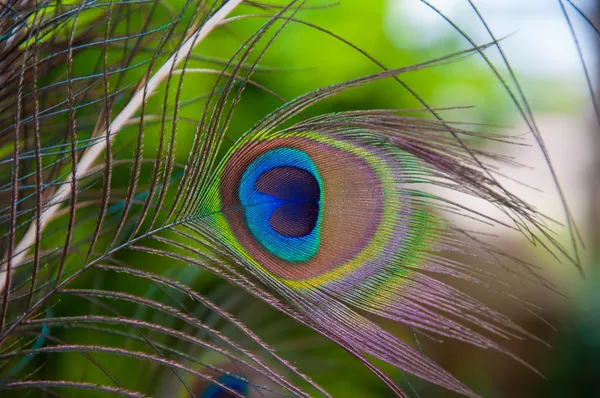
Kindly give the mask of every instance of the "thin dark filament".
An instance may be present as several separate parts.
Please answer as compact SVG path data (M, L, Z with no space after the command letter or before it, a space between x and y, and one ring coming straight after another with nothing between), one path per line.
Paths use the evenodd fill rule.
M125 206L119 223L113 238L108 247L110 247L114 245L124 226L131 205L131 201L135 193L140 171L140 164L142 157L142 144L144 135L143 122L139 124L138 133L138 139L134 157L135 161L131 174L127 197L125 201ZM149 74L152 69L154 64L158 59L158 50L167 43L167 41L173 33L175 28L175 24L170 26L168 33L162 39L157 47L157 51L153 54L148 70ZM144 82L145 78L139 83L144 85L139 89L143 90L143 98L140 110L140 120L144 120L147 94L147 86ZM177 20L181 14L182 15L190 4L191 0L187 0L184 6L179 13Z
M589 69L586 63L582 48L572 22L562 0L558 0L563 14L567 23L578 53L580 62L583 70L590 96L593 104L595 115L599 123L600 121L600 110L597 99L596 92L593 87ZM574 4L570 0L566 0L576 11L595 31L599 36L600 34L598 30L588 17Z
M136 235L141 227L146 217L153 199L156 187L159 182L159 176L162 165L162 158L164 150L166 111L168 103L171 81L177 63L177 59L172 64L166 82L165 94L163 98L162 114L161 119L161 130L159 134L159 143L157 151L157 157L154 165L150 184L149 193L136 226L132 232L132 236ZM194 19L192 17L186 27L184 32L193 32ZM186 35L182 35L175 48L179 48L187 39ZM195 15L201 13L201 3L199 2L196 7L193 14ZM207 20L213 8L204 14L203 19L203 23ZM175 147L170 144L167 150L169 158ZM171 133L171 140L175 140L175 128ZM142 110L140 128L143 124L144 114ZM183 75L180 79L180 84L183 79ZM187 61L187 55L183 62ZM194 47L195 42L191 45ZM177 101L179 93L177 93ZM160 204L159 202L157 209Z
M114 308L93 297L93 292L66 289L60 292L62 294L69 294L81 297L89 301L93 304L101 307L116 315L117 318L123 318L122 314ZM154 343L154 342L143 333L137 325L131 325L132 329L139 335L144 342L150 346L152 350L162 358L167 359L163 353ZM192 398L193 395L189 387L182 378L177 369L169 368L188 392ZM100 297L103 293L99 292Z
M140 393L113 387L99 385L91 383L68 381L38 380L25 380L23 381L17 381L0 384L0 391L8 391L16 389L25 389L37 388L43 390L47 388L64 388L79 389L85 391L97 391L110 394L114 394L134 398L146 398L146 395Z
M183 207L177 211L176 219L188 213L189 209L194 207L197 203L198 199L194 200L189 200L193 197L199 197L198 192L204 185L210 174L202 171L209 170L215 160L216 152L215 148L220 144L220 140L213 140L212 136L216 136L219 132L219 125L221 114L230 91L237 76L241 64L243 64L259 41L269 28L274 24L277 19L282 17L285 12L292 7L295 2L294 0L284 8L274 16L269 16L269 20L234 53L229 62L232 63L239 53L242 53L240 61L236 63L234 69L226 83L223 92L219 97L215 106L215 111L211 116L205 128L205 116L207 114L210 103L210 97L207 102L203 114L198 130L201 131L206 128L206 139L202 141L202 146L198 148L198 152L191 152L189 159L199 159L193 167L194 171L190 179L190 184L194 184L191 189L187 188L187 182L185 173L182 183L186 188ZM213 87L213 92L224 74L222 73ZM271 40L263 51L262 56L272 42ZM179 200L176 200L172 208L173 210L177 205ZM252 70L250 70L244 82L248 79ZM243 83L238 93L242 91L245 83ZM281 30L281 27L274 36L275 38ZM252 63L256 65L261 58ZM242 52L243 47L247 47L246 51ZM226 126L220 131L224 133ZM222 141L222 135L218 136ZM207 150L203 150L206 146ZM224 70L229 66L229 63Z
M124 388L122 384L103 366L92 357L89 353L83 352L78 352L89 361L97 368L109 378L114 383L116 387L120 388ZM34 334L38 336L42 336L46 339L63 345L69 344L67 342L61 339L52 336L47 334L43 334L38 332Z
M175 98L175 106L172 119L171 130L171 138L167 152L168 155L166 168L163 179L162 186L152 219L149 224L149 229L153 228L164 200L168 188L167 181L169 180L172 173L174 157L177 121L177 117L180 107L180 97L187 67L193 52L189 52L183 62L181 76L180 76ZM161 132L164 127L165 117L167 113L166 104L166 93L165 96L165 102L163 105L163 117L161 120ZM168 216L164 221L168 223ZM206 15L210 14L206 11Z
M109 84L108 79L108 45L109 33L111 30L111 18L112 14L113 0L110 0L106 20L106 28L105 41L102 60L103 65L102 69L104 90L104 95L105 103L102 111L105 117L103 121L106 132L105 136L106 144L106 155L103 179L103 185L102 196L98 218L88 252L83 263L88 263L90 257L93 252L96 242L100 233L110 198L110 194L112 175L112 155L109 129L111 116L112 102L109 100L108 89ZM99 123L101 123L102 118L99 118ZM129 21L129 17L125 20Z
M205 169L205 164L210 161L211 153L215 149L210 146L212 141L210 135L216 133L211 127L214 123L218 123L218 118L220 114L219 108L225 106L225 102L233 87L233 83L237 77L237 73L260 38L275 20L271 19L245 41L231 57L213 86L207 100L200 120L197 127L193 145L188 157L188 163L193 165L190 172L186 169L182 181L183 190L178 191L173 205L166 218L166 223L177 208L175 219L178 219L182 214L186 214L186 209L190 207L191 200L190 199L196 195L198 188L203 184L201 171ZM219 95L213 113L209 115L209 109L213 96L218 92L217 88L227 69L231 66L238 54L242 54L240 61L235 63L234 71L228 75L229 77ZM180 201L183 197L183 206L177 210ZM286 11L282 10L280 14ZM207 154L203 155L206 150Z
M42 236L42 232L40 227L43 201L42 160L40 154L39 108L37 86L37 76L38 70L36 65L38 56L37 37L32 45L34 57L33 80L32 88L34 112L34 144L36 168L35 176L36 186L36 205L35 222L36 228L35 233L34 264L32 269L32 273L30 285L30 290L27 302L27 307L31 307L35 290L37 275L39 271L40 253L40 244ZM45 14L45 10L41 14L42 20ZM36 26L36 18L34 18L33 25ZM38 2L36 0L35 5L37 10Z
M3 271L5 276L2 309L0 313L0 336L3 332L8 310L9 296L11 290L12 276L12 265L15 246L15 234L17 219L18 185L19 161L19 133L21 120L22 102L22 95L25 73L25 61L26 57L23 57L23 62L21 68L20 79L17 92L17 102L15 112L15 126L13 134L13 152L12 175L11 210L9 233L8 255L6 267Z
M132 269L123 265L118 267L99 264L95 268L121 273L125 273L150 280L155 283L159 283L176 290L190 297L215 313L228 321L260 346L278 361L291 371L318 389L321 388L306 376L302 374L291 364L279 355L265 343L244 324L232 315L226 312L220 307L203 296L198 294L186 286L160 275L152 274L143 271ZM190 248L168 239L164 238L157 238L158 241L190 251ZM192 237L181 231L176 229L172 231L184 237L192 239ZM206 254L198 251L193 251L200 255L198 258L206 257ZM207 261L212 261L208 258Z
M68 116L69 126L69 134L71 149L71 171L70 182L71 188L69 208L69 218L64 247L57 273L55 283L56 284L60 281L71 243L71 238L75 224L77 196L77 165L78 163L76 141L77 143L75 111L73 108L74 104L73 91L71 79L72 74L73 56L72 45L75 35L75 31L77 24L78 17L80 16L81 8L85 5L85 0L82 0L79 9L75 14L69 40L69 51L67 55L67 78L68 82L67 87Z
M570 210L554 169L540 133L534 120L530 108L526 105L529 112L526 113L494 65L484 53L478 50L479 53L500 81L527 123L530 127L539 146L543 153L556 186L561 199L562 204L566 214L570 232L574 258L561 247L557 244L556 240L534 223L535 228L551 241L553 245L583 273L578 248L576 237L580 237ZM431 4L426 0L419 0L433 10L444 19L475 48L478 48L477 44L459 27L436 7ZM486 167L474 158L479 164L482 169L494 180L496 185L512 199L521 202L521 200L510 193L498 182L494 178ZM542 243L534 233L529 231L528 227L522 225L525 229L524 228L523 233L526 237L525 231L529 232L530 241L535 242ZM491 30L485 25L497 46L499 47L498 42L491 33ZM481 16L470 0L468 1L482 20ZM515 220L516 225L521 224ZM502 57L507 64L505 57ZM514 80L516 80L513 73Z

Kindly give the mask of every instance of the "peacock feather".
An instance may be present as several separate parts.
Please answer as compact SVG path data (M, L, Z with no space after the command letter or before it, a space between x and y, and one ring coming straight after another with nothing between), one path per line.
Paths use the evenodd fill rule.
M383 54L392 50L360 19L383 5L344 0L341 5L306 1L272 2L232 0L122 1L0 0L0 227L2 262L0 285L0 391L7 396L106 395L216 398L234 396L407 396L488 395L436 362L426 344L446 340L499 355L535 378L538 368L511 348L516 341L545 345L545 340L510 316L516 311L541 319L539 306L520 295L532 287L559 291L547 278L545 262L565 263L583 272L582 240L531 106L502 46L508 38L496 36L475 1L464 1L486 33L485 41L475 40L459 23L427 0L412 2L448 24L460 40L427 57L386 57L386 64L409 65L389 68L364 47L331 30L318 16L323 14L364 30L364 41ZM523 134L504 133L499 112L506 106L515 110L535 150L543 155L564 220L555 220L513 189L524 165L504 152L522 145ZM485 71L484 90L492 110L485 121L458 120L469 108L458 102L447 107L431 103L427 90L437 78L451 79L456 65L476 81ZM270 51L280 51L280 62L292 57L299 40L307 40L310 58L319 64L319 49L329 40L341 48L340 59L360 58L341 79L334 67L314 70L270 62ZM586 10L567 0L554 3L574 40L594 106L595 96L574 17L595 29ZM496 230L517 233L546 257L537 262L513 252L498 242ZM275 92L269 85L284 87L296 78L303 92ZM423 75L427 84L416 89L411 78Z

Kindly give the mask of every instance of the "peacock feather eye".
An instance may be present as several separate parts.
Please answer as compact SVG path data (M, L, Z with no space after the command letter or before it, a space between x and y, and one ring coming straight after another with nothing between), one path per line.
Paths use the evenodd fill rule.
M426 229L412 198L401 189L405 169L409 171L418 168L418 161L409 155L380 146L314 133L265 134L259 139L248 138L233 148L213 182L218 199L206 201L212 204L213 224L219 226L217 233L224 230L229 243L251 268L266 272L293 287L299 289L314 285L333 287L342 285L350 278L376 281L386 266L402 257L406 266L417 260L416 252L427 247L433 237L434 221Z
M244 208L245 222L253 237L266 251L283 260L291 262L299 262L308 261L316 255L320 245L321 203L322 182L317 168L307 153L297 149L283 147L270 150L252 161L243 173L238 186L238 196L240 204Z

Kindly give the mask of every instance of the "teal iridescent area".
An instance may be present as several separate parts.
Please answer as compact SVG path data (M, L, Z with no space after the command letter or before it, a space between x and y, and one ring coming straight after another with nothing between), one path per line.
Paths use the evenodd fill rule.
M239 392L242 396L247 396L249 391L248 382L244 381L244 380L227 375L223 375L217 380L222 384L228 387L232 390ZM222 398L231 396L231 393L219 386L215 384L211 384L198 398Z
M320 227L322 215L322 182L316 166L311 158L303 151L292 148L276 148L265 153L252 162L245 171L239 185L239 199L245 211L245 218L249 229L253 236L267 251L281 259L291 262L301 262L310 260L317 252L320 244Z

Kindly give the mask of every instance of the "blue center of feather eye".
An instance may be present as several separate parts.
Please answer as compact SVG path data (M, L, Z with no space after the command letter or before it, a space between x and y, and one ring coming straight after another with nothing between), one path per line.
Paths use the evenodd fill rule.
M291 148L278 148L265 153L252 162L243 175L239 187L239 198L245 212L245 219L252 234L263 247L274 255L286 261L295 262L308 261L317 253L320 241L321 204L322 194L321 181L316 167L311 158L304 152Z
M274 211L270 219L270 225L273 230L281 235L289 237L300 237L310 235L317 223L319 212L320 189L317 181L311 173L301 168L285 166L271 169L261 174L254 185L256 190L280 200L282 204Z

